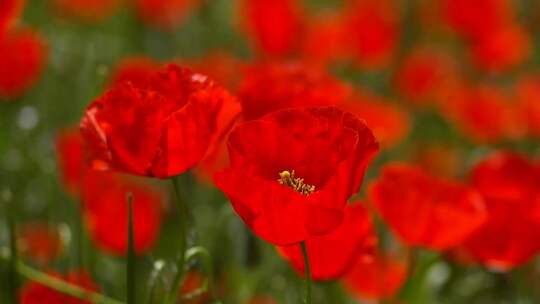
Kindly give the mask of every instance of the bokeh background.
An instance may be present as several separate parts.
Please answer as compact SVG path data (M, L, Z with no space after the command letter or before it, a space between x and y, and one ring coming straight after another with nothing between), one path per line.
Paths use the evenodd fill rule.
M494 151L508 149L533 157L539 156L540 112L540 2L533 0L413 0L347 1L327 0L277 1L295 3L298 25L287 24L287 17L268 9L269 31L278 35L291 34L289 41L264 44L251 24L242 0L203 0L184 8L183 1L163 1L167 11L182 11L171 23L164 16L148 17L152 5L138 9L134 1L125 1L110 9L100 8L92 14L91 4L108 1L76 1L71 11L62 1L28 0L16 26L38 32L44 42L43 66L36 80L19 94L1 96L0 109L0 249L4 255L8 240L6 215L13 213L20 227L29 224L58 233L61 248L56 256L44 264L29 259L28 263L44 269L64 272L84 265L105 294L123 300L125 292L125 260L97 249L85 231L77 198L68 192L62 182L55 143L61 131L78 125L85 107L105 90L118 63L127 57L144 56L159 62L175 61L204 71L221 81L233 92L242 76L242 66L259 61L301 61L326 71L356 89L368 123L382 139L382 149L369 169L365 183L377 176L382 165L395 160L413 162L438 175L464 180L475 162ZM224 303L245 303L255 296L270 296L278 303L298 303L302 296L303 284L296 273L276 252L272 246L253 236L236 215L224 196L210 183L189 172L180 180L197 225L191 238L208 249L212 255L219 298ZM540 267L534 260L509 272L498 272L475 265L461 266L436 253L422 250L412 288L404 293L401 303L539 303ZM178 230L169 181L149 181L163 193L163 220L156 246L137 260L139 299L159 298L160 289L170 280L177 251L175 239ZM356 303L365 301L349 293L338 281L315 284L314 303ZM376 219L381 242L392 249L399 246L380 220ZM7 303L9 290L3 262L0 266L0 303ZM260 10L273 6L271 1L260 0ZM160 263L165 265L158 279L152 279ZM0 58L0 78L7 77ZM8 57L10 52L3 47L0 56ZM346 27L342 24L350 15L354 16ZM83 246L77 241L82 229ZM24 50L14 55L24 57ZM155 294L148 293L156 285Z

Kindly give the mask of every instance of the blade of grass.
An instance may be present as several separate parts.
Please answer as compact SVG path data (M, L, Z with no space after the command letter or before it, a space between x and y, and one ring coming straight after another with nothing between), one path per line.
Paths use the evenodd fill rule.
M9 262L8 286L10 291L10 296L11 300L14 304L18 303L18 295L19 279L17 271L18 253L16 233L17 228L16 227L15 213L14 210L9 210L9 207L6 213L8 214L7 222L8 220L9 245L10 249Z

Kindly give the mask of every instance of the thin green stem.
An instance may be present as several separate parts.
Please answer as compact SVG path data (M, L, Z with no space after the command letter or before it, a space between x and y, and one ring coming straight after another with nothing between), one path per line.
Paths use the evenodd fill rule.
M311 304L312 300L311 291L311 280L312 282L311 275L311 271L310 267L309 258L305 242L304 241L300 243L300 244L304 260L305 272L305 278L306 288L304 304Z
M127 193L128 213L128 228L127 226L128 234L128 244L126 280L127 282L127 304L135 304L136 302L135 292L136 288L135 284L136 272L136 257L134 243L134 234L133 211L133 197L132 193Z
M113 299L101 294L94 292L85 289L67 282L34 269L19 261L17 263L17 271L23 276L30 280L60 292L76 298L98 304L123 304L123 302Z
M9 263L9 277L8 282L10 293L11 299L14 304L18 303L18 292L19 280L17 270L18 253L16 233L16 226L15 215L13 210L7 210L8 216L9 244L10 248Z
M165 304L172 304L176 303L178 295L180 289L180 285L184 276L185 254L187 246L187 229L188 211L187 207L185 203L182 199L178 188L179 180L178 176L171 178L173 189L178 208L178 214L179 226L180 230L178 234L179 240L179 254L177 262L177 271L173 279L173 280L168 297L167 296Z

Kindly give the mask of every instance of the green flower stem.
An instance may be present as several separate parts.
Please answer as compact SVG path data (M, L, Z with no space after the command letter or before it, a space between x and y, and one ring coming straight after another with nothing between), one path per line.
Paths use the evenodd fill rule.
M312 299L311 292L311 272L308 254L305 242L304 241L300 243L300 244L304 259L305 273L305 278L306 288L304 304L311 304L312 302L311 297Z
M136 299L135 292L136 288L135 284L136 280L136 267L135 265L136 261L136 257L134 243L134 234L133 211L133 197L132 193L127 193L128 213L128 244L126 280L127 284L127 304L136 304Z
M32 268L19 261L17 263L17 269L18 273L30 280L38 283L60 292L76 298L98 304L124 304L123 302L113 299L101 294L94 292L85 289L39 271Z
M187 207L186 202L182 200L181 195L179 189L179 177L177 176L172 178L171 179L173 188L178 208L178 217L180 230L178 234L179 240L179 254L177 262L177 271L172 283L169 294L165 302L167 304L172 304L176 303L182 280L184 275L185 257L187 246L187 231L188 211Z
M19 281L17 270L18 253L16 233L16 224L14 212L7 210L8 215L8 219L9 241L10 252L9 259L9 277L8 281L11 299L14 304L18 303L18 297L17 293L18 289Z

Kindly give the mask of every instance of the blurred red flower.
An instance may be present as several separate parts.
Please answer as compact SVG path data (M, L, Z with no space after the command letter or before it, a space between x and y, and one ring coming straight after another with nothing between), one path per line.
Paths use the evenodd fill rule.
M326 233L337 227L341 223L347 199L359 190L367 164L378 150L378 144L365 123L349 113L344 112L334 107L314 107L289 109L274 112L260 119L239 124L229 136L228 147L231 163L230 167L216 174L214 179L217 186L227 195L236 211L244 221L258 236L275 245L288 245L300 242L312 236Z
M406 111L396 104L390 103L377 96L368 92L363 92L357 90L353 98L349 99L343 107L356 115L360 118L366 120L367 124L383 147L388 148L395 146L401 142L409 133L411 124L410 117Z
M57 227L51 224L43 222L28 222L30 223L25 223L18 228L18 245L23 255L31 258L36 263L44 265L52 261L61 256L63 249L63 244L61 235Z
M132 174L165 178L180 174L197 164L204 156L216 130L216 122L226 102L234 102L233 96L206 76L174 65L171 65L152 75L146 85L138 86L132 83L123 83L115 86L96 100L87 108L81 123L81 131L89 150L91 163L94 169L109 168Z
M202 0L135 0L135 7L139 16L140 16L143 21L149 25L165 30L171 30L183 24L190 13L198 7L201 1Z
M487 203L488 221L475 233L468 239L465 245L475 258L488 267L499 270L507 270L525 263L535 256L540 250L540 243L537 237L540 232L540 167L523 156L508 152L500 152L487 157L472 170L472 183L484 197Z
M369 197L374 206L383 219L405 244L412 246L421 246L436 250L444 250L460 244L486 221L486 210L481 196L474 190L458 183L433 177L416 167L404 164L391 164L385 166L380 177L369 186Z
M23 94L28 88L34 84L41 72L45 64L47 49L44 39L37 33L29 29L18 29L7 32L4 35L0 34L0 98L14 98Z
M457 81L457 72L455 67L455 63L450 56L440 51L424 47L424 48L415 49L405 58L400 67L396 72L395 79L395 84L400 93L405 97L407 101L419 106L423 105L432 104L440 97L442 92Z
M72 194L79 194L84 168L84 153L83 140L79 130L77 129L67 129L60 131L56 138L56 146L57 160L62 180L67 191Z
M442 0L442 5L443 15L454 31L467 38L472 39L477 39L488 36L495 30L499 29L507 25L514 17L514 13L511 1L507 0L477 0L473 1L467 0Z
M530 35L521 27L517 25L510 25L492 32L491 34L484 36L473 44L471 50L473 59L477 66L486 71L491 72L504 72L518 66L528 59L532 53L532 44Z
M515 93L520 110L520 116L526 121L528 129L528 133L537 137L540 137L540 75L531 75L520 78L518 81L515 88Z
M20 15L25 5L25 0L4 0L0 2L0 36L2 36L16 21Z
M158 191L146 185L128 180L117 174L106 172L93 171L89 170L85 175L84 180L82 197L84 215L90 236L98 247L111 254L118 255L126 255L128 245L128 214L127 193L133 193L134 246L137 254L142 254L151 249L156 242L161 227L162 205L163 197Z
M244 19L242 23L248 35L253 41L257 50L262 54L274 56L282 56L290 54L298 50L304 29L303 9L298 0L241 0L241 13Z
M400 289L407 279L407 264L405 260L393 256L389 256L382 253L378 253L374 256L360 256L356 261L345 278L344 283L350 293L361 299L388 299L395 295Z
M398 46L400 35L400 8L393 0L358 0L353 2L353 5L348 8L346 31L351 50L353 51L358 62L364 68L376 69L386 67L391 61Z
M239 87L238 94L243 110L243 119L248 120L256 119L271 112L282 109L306 106L318 106L335 105L341 102L351 94L351 88L329 75L324 69L296 62L288 63L265 63L257 64L246 67L243 78Z
M310 237L305 241L313 280L334 280L342 277L350 268L355 260L361 255L369 255L373 253L376 243L376 237L374 233L371 220L367 209L361 202L357 202L345 207L343 221L340 226L328 233L323 235ZM299 244L282 247L278 247L279 252L289 261L297 272L304 275L304 261L302 252Z
M306 27L304 39L302 41L302 58L308 61L325 65L348 58L351 52L347 48L347 40L346 21L342 13L324 13L310 18Z
M441 104L442 109L442 113L462 131L474 140L481 143L488 142L496 142L504 140L515 140L524 136L526 131L525 123L519 114L519 109L517 103L512 100L509 92L499 87L488 85L469 86L465 85L460 87L455 87L454 89Z
M90 301L84 301L54 290L35 282L27 282L22 288L20 292L20 304L58 304L60 303L65 304L90 304ZM76 285L90 291L99 291L98 287L87 272L83 271L73 271L67 274L51 273L48 274L69 283Z
M82 21L89 22L97 22L101 21L115 13L120 6L122 0L53 0L54 8L61 14L70 17L76 18Z
M135 56L131 57L127 57L121 60L113 69L109 82L109 86L113 87L125 82L131 82L136 87L142 87L147 83L150 76L159 70L162 66L159 62L151 58L142 56Z

